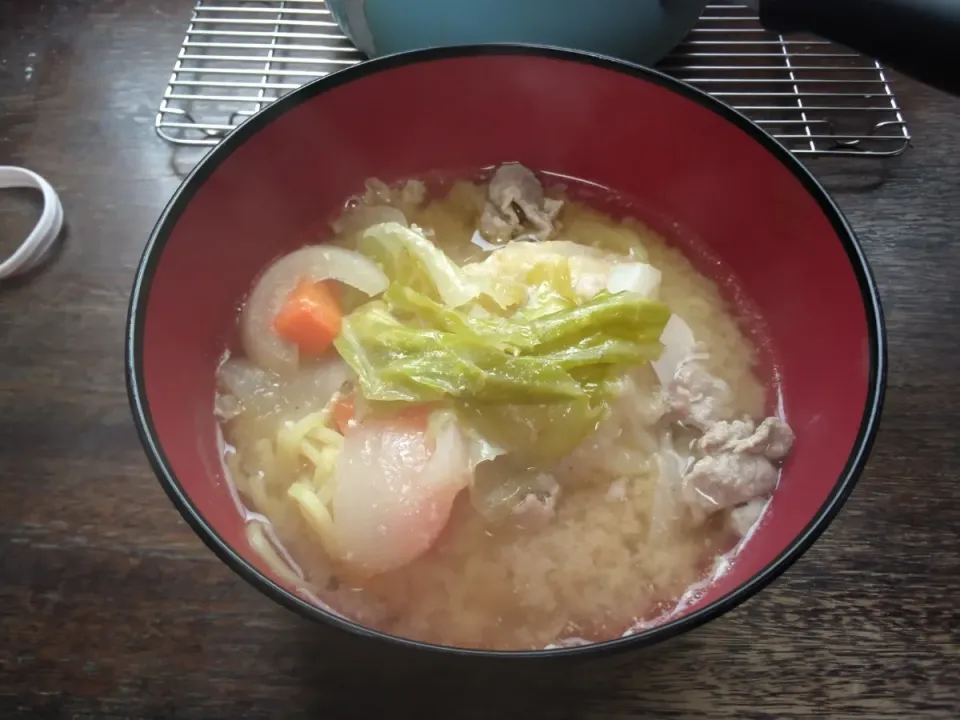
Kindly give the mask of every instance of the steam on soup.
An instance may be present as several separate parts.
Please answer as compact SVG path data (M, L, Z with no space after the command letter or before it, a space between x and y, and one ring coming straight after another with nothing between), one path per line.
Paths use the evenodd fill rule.
M273 263L257 280L240 316L241 349L219 366L216 410L226 442L225 463L245 508L251 542L275 568L311 598L366 626L421 641L475 648L526 649L610 639L667 613L749 532L778 482L778 464L789 452L794 436L782 418L764 417L765 389L754 373L755 353L715 286L679 252L635 220L618 220L550 191L525 167L509 163L482 183L457 182L433 194L417 179L392 188L374 180L333 225L334 241L297 250Z

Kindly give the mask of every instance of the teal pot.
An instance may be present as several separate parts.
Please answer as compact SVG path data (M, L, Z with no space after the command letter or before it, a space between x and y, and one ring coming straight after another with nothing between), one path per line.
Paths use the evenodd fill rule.
M651 66L667 55L685 36L696 23L708 0L327 0L327 5L344 32L360 50L371 57L431 47L491 43L519 43L557 46L607 55Z

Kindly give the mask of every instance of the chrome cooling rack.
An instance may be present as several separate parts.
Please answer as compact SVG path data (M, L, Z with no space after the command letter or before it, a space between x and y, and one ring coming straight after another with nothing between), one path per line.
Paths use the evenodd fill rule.
M664 71L704 89L753 118L795 153L803 155L893 156L905 151L911 136L881 64L835 45L810 38L784 38L763 30L749 9L737 4L712 3L686 41L660 66ZM237 124L277 98L307 82L364 59L343 35L322 0L198 0L155 121L157 134L173 143L185 145L212 145Z

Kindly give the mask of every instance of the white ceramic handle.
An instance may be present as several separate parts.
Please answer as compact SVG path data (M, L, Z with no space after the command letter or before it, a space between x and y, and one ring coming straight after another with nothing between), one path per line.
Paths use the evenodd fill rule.
M9 188L32 188L40 190L43 195L43 211L37 223L25 241L6 259L0 262L0 280L24 273L40 264L52 247L62 228L63 222L63 210L59 197L50 184L40 176L33 172L22 168L9 166L0 166L0 189Z

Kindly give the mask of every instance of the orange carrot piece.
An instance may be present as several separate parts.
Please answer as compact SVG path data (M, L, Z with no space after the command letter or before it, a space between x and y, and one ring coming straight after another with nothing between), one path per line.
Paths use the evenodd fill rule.
M424 403L410 406L397 412L393 417L402 423L418 429L426 429L433 406L431 403Z
M282 337L296 344L301 352L314 356L321 355L329 348L340 331L342 323L342 313L329 287L322 283L315 283L307 278L302 278L274 318L274 330Z
M407 406L388 415L381 415L376 419L389 425L400 425L412 430L426 430L430 415L434 408L434 403L421 403ZM334 427L343 435L356 420L356 398L355 393L339 394L331 406L331 417Z
M355 405L355 397L351 394L339 395L332 408L332 416L335 426L341 434L345 434L351 423L354 419L356 410Z

